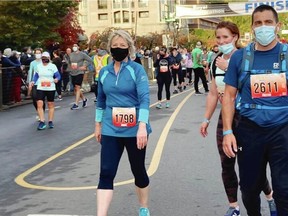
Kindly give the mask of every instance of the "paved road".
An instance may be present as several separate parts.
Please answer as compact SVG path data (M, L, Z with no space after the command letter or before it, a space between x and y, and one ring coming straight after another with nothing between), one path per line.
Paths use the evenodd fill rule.
M100 146L93 137L95 107L93 103L93 93L86 94L90 100L87 108L73 111L69 110L74 97L65 97L63 101L56 102L55 123L55 128L42 131L36 131L35 110L31 104L10 109L0 112L0 161L1 165L0 186L0 216L43 216L62 215L92 216L96 215L96 200L95 191L99 175L99 156ZM155 107L157 87L153 83L150 87L151 93L151 123L153 131L149 139L146 163L151 182L150 208L152 216L194 216L223 215L227 207L226 200L220 174L220 162L215 143L215 130L219 106L210 124L208 137L204 139L199 134L199 126L202 120L205 104L205 96L195 96L192 87L180 94L174 95L171 100L171 108L158 110ZM133 180L127 159L126 153L124 152L115 181L115 191L109 215L130 216L137 215L137 199L134 192ZM267 204L263 202L263 215L267 215ZM241 202L242 216L246 215Z

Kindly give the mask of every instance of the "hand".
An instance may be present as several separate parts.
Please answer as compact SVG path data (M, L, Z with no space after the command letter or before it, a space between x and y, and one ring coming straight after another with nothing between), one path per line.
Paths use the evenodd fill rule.
M29 83L29 87L32 88L34 86L34 82L33 81Z
M234 134L228 134L223 137L223 142L222 146L223 150L227 157L232 158L230 157L234 157L237 155L235 154L237 151L237 145L236 140Z
M95 130L94 134L96 139L96 141L100 143L101 141L101 135L102 127L101 123L97 122L95 124Z
M146 123L141 122L140 121L139 126L137 133L137 147L139 150L144 149L147 144L148 140L147 136Z
M58 79L54 79L54 83L58 83Z
M208 134L207 129L209 125L210 124L206 122L202 122L200 129L200 134L205 138Z
M217 67L224 71L224 70L228 68L228 64L227 60L226 60L223 58L219 56L216 60L216 65L215 63L216 67Z
M82 66L78 68L78 70L85 71L86 71L86 66Z

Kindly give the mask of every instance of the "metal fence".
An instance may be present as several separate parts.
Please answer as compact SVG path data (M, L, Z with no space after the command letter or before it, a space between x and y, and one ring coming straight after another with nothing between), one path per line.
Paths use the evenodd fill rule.
M8 106L16 102L17 103L22 101L27 95L28 86L27 86L26 82L27 72L29 69L29 67L24 67L23 70L19 67L3 67L0 63L0 109L1 109L6 105Z

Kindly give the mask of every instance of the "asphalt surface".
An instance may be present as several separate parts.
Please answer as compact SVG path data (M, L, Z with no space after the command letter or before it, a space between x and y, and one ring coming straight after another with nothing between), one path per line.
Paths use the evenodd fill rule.
M99 176L99 159L100 145L93 136L95 109L93 93L88 93L89 102L88 107L73 111L69 110L75 97L69 96L60 101L55 101L55 128L37 132L36 111L31 104L22 105L0 111L0 162L1 166L0 185L0 216L54 216L58 215L91 216L96 215L96 188ZM146 164L150 180L150 208L151 216L197 216L224 215L228 207L227 201L221 179L220 161L216 146L215 132L220 105L216 110L210 124L208 137L202 138L199 133L199 129L204 113L206 96L195 96L193 88L189 87L184 92L171 96L171 108L158 110L155 107L157 88L155 84L150 84L151 100L150 120L153 132L150 136L146 156ZM130 216L137 215L138 205L131 173L126 153L124 151L115 181L114 195L108 215ZM268 206L263 198L262 209L263 215L268 215ZM241 216L245 216L246 212L240 199Z

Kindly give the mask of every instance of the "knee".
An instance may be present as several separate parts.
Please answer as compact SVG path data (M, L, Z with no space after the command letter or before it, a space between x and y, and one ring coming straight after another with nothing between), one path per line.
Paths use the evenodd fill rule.
M113 189L113 184L116 173L111 170L104 170L102 169L100 174L100 178L98 186L98 189Z
M145 169L143 170L132 170L133 176L134 174L135 181L135 185L140 188L144 188L148 186L149 184L149 178Z

